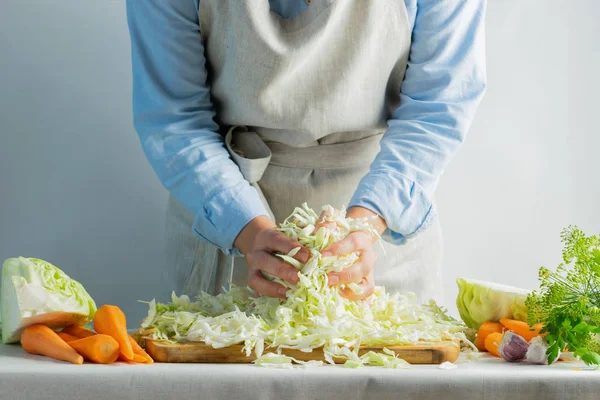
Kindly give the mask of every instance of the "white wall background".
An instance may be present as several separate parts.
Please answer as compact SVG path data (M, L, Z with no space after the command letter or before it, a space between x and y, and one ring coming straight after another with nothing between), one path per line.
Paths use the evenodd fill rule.
M135 301L164 296L170 289L161 286L160 269L168 265L161 252L166 194L146 161L132 127L130 54L124 0L4 0L0 9L0 259L22 255L40 257L53 262L84 284L99 304L110 303L121 305L134 326L147 310ZM487 18L489 90L465 145L446 171L437 195L446 238L446 306L453 310L456 293L454 278L462 276L491 280L531 288L537 285L537 268L542 265L555 267L560 260L559 232L569 224L577 224L589 233L600 232L600 183L598 163L600 136L597 126L600 83L600 35L596 26L600 13L600 2L593 0L489 0Z

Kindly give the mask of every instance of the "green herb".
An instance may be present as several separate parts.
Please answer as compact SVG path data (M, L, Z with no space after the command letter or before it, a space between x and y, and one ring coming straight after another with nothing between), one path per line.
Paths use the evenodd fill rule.
M547 353L549 363L554 362L566 347L587 364L600 364L600 341L598 340L600 332L600 238L596 235L588 236L576 226L570 226L561 233L561 239L564 244L563 255L564 262L559 265L554 272L544 267L539 269L540 289L527 296L526 305L528 309L528 321L531 326L537 323L545 324L542 333L547 333L546 339L549 345Z

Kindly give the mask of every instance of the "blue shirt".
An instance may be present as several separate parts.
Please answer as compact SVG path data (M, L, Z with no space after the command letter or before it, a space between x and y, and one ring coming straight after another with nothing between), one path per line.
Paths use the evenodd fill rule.
M240 255L232 244L242 228L254 218L267 213L256 191L243 177L227 151L214 119L215 111L211 102L204 50L199 33L198 0L127 0L128 21L132 46L134 124L147 157L163 185L195 215L193 229L197 236L216 245L226 254ZM382 139L380 152L372 164L370 171L361 181L348 206L362 206L384 217L388 227L382 239L399 244L429 226L435 214L432 202L435 188L444 169L463 142L486 87L484 21L486 0L396 0L405 1L412 30L412 42L408 64L400 95L401 104L390 117L387 130ZM287 18L292 18L307 9L306 0L270 0L272 10Z

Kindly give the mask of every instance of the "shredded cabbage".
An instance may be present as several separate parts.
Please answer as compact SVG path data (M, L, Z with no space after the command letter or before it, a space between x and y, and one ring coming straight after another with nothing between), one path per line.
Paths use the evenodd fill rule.
M203 342L218 348L241 344L247 356L255 352L260 364L282 364L285 356L279 355L260 359L265 349L274 349L279 353L285 349L295 349L307 352L322 348L327 362L334 364L333 357L351 361L347 366L378 365L396 368L405 364L389 350L382 354L372 352L358 357L359 346L381 347L422 342L456 341L472 346L465 334L468 328L462 323L452 318L433 301L426 305L419 305L414 294L387 293L384 287L376 287L373 295L366 300L354 302L339 295L339 287L328 287L327 274L333 271L338 272L352 265L358 258L358 254L352 253L342 257L322 257L320 251L354 231L361 230L377 235L368 223L368 218L358 219L346 218L345 211L324 207L331 214L325 218L336 223L336 230L320 229L314 234L314 229L320 217L304 203L277 229L311 250L311 258L304 264L292 258L299 249L277 255L299 269L299 283L294 285L275 277L271 279L289 288L287 298L255 297L251 289L234 286L227 292L214 296L203 293L193 302L186 296L173 296L170 304L150 302L148 316L142 323L139 333L144 337L156 340ZM354 291L361 290L357 285L347 285Z
M268 368L292 368L292 364L293 358L284 355L272 353L268 353L261 356L256 359L253 363L260 366Z
M456 369L457 367L457 365L453 363L446 361L445 361L438 366L439 369L448 370Z
M385 368L390 368L394 369L401 368L407 368L411 365L401 358L400 358L392 351L386 348L383 348L383 353L378 353L371 350L358 358L348 359L343 366L346 368L357 368L365 365L370 366L379 366Z
M294 363L298 364L303 367L323 366L325 364L319 360L314 360L306 361L298 360L292 357L281 354L272 353L268 353L261 356L256 359L253 363L260 366L270 368L292 368Z

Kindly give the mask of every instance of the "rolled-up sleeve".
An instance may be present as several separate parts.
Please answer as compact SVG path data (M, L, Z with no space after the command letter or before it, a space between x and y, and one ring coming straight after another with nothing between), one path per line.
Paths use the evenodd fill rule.
M392 243L399 244L430 226L436 215L433 203L434 192L443 171L464 140L486 88L484 20L486 5L486 0L418 0L408 65L400 94L400 105L388 122L388 128L381 141L381 150L371 166L370 172L362 179L349 205L362 207L372 210L384 218L388 227L382 238Z
M233 245L234 240L246 224L258 215L269 215L257 192L243 177L239 169L230 157L214 120L215 112L210 98L204 49L201 41L198 20L197 0L127 0L127 11L132 51L134 124L146 156L162 184L189 210L196 216L192 229L199 238L214 244L226 254L240 255Z

